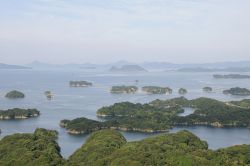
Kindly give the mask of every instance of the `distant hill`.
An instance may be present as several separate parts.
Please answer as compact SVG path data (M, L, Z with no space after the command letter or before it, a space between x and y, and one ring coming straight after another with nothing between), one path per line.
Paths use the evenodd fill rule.
M67 64L50 64L37 61L34 61L34 62L27 64L27 66L38 69L96 69L97 65L88 63L80 64L69 63Z
M182 72L250 72L250 67L237 67L221 68L206 68L199 67L195 68L185 68L177 69L177 71Z
M28 64L25 66L31 67L35 69L85 69L89 70L108 71L106 70L115 71L125 72L136 71L177 71L175 70L181 71L196 72L194 71L201 72L223 71L240 72L246 72L250 71L250 61L244 61L228 62L206 63L191 63L179 64L164 62L151 62L137 63L133 63L125 61L119 61L111 63L101 64L86 63L82 63L76 64L77 63L57 64L50 64L37 61Z
M234 62L225 62L207 63L189 63L179 64L164 62L146 62L139 64L141 66L149 70L175 70L179 69L184 70L196 70L197 68L197 72L200 69L208 71L215 70L222 70L222 69L226 70L237 71L250 70L245 68L249 68L250 64L250 61L236 61Z
M16 65L12 65L0 63L0 69L31 69L28 67Z
M124 65L120 67L114 67L116 66L111 67L110 70L112 72L147 72L147 70L138 65Z

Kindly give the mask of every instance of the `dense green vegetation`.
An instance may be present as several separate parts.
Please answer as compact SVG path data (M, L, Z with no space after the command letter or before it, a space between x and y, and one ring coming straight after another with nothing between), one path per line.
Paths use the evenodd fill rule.
M243 99L245 100L237 101L231 101L230 103L237 106L244 108L250 108L250 99Z
M226 94L237 95L246 96L250 95L250 90L245 88L235 87L236 88L232 88L228 90L224 90L223 93Z
M153 105L157 107L165 107L169 105L176 105L176 104L183 107L192 107L196 109L193 114L183 117L177 116L173 116L172 121L172 125L205 125L217 127L250 127L250 109L243 108L237 107L233 105L216 100L207 98L200 98L192 100L188 100L182 97L183 98L178 98L164 101L156 100L150 103Z
M40 166L55 166L64 164L64 160L60 154L60 148L56 142L57 136L57 131L51 131L43 129L38 129L32 134L16 134L9 136L4 137L0 142L0 165L5 166L35 166L33 165Z
M181 107L175 106L170 107L166 108L155 107L148 104L138 104L140 103L135 104L127 102L123 102L121 103L117 103L111 106L107 107L103 107L97 111L97 116L104 118L106 120L103 122L96 121L83 118L79 118L72 120L62 120L60 124L61 127L65 127L69 133L76 134L80 134L87 133L98 130L107 128L128 131L152 132L160 132L167 131L171 127L170 120L175 115L184 111Z
M219 166L250 166L250 145L240 145L213 151L208 149L207 143L199 139L198 137L187 131L183 131L173 134L163 134L135 142L127 142L126 140L119 132L111 130L103 130L95 132L91 135L83 146L70 156L68 160L63 159L60 154L60 148L56 142L57 132L43 129L38 129L32 134L16 134L4 137L0 142L0 165L7 166L7 165L30 166L36 165L37 166L105 166L118 166L122 165L137 166Z
M142 90L150 94L172 94L172 89L168 87L164 87L152 86L145 86L141 88L143 89Z
M163 165L172 166L246 166L250 164L249 158L250 150L250 146L246 145L236 146L215 151L208 150L208 146L206 142L202 141L197 137L188 131L182 131L175 134L164 134L154 137L145 139L141 141L127 143L125 139L117 132L113 131L103 130L92 134L88 141L69 158L69 165L84 166L82 165L97 166L106 166L111 165L118 166L122 165L137 166L165 166Z
M246 75L236 74L229 74L227 75L213 75L214 78L219 79L249 79L250 77L250 75Z
M21 92L16 90L14 90L9 92L4 96L7 98L11 99L24 98L25 97L24 93Z
M40 112L36 109L27 109L13 108L15 109L1 110L0 111L0 120L3 119L24 119L32 117L36 117L39 116Z
M69 133L76 134L90 133L97 130L106 129L114 129L128 131L153 132L163 132L174 126L181 125L187 126L192 125L203 125L217 127L250 127L250 108L240 106L237 104L244 103L246 104L247 99L234 104L234 102L228 103L222 102L214 99L206 98L200 98L192 100L189 100L183 97L167 100L155 100L148 104L136 104L128 102L117 103L111 106L100 108L97 112L97 116L101 117L105 120L102 122L83 118L79 118L72 120L65 120L61 121L61 126L66 128ZM196 110L191 114L186 116L180 116L177 114L185 112L184 111L183 107L191 107Z
M103 159L109 157L114 151L120 148L125 144L126 144L126 139L118 132L113 131L109 130L104 130L102 131L96 132L91 135L83 146L74 153L69 159L69 165L75 165L73 166L81 165L96 166L100 165L101 166L107 165L107 162Z
M112 86L111 90L109 91L112 93L135 93L138 89L138 87L134 86Z
M90 82L84 81L70 81L69 83L70 87L84 87L91 86L94 85Z
M205 92L212 92L214 90L210 87L204 87L203 90Z
M182 88L181 87L178 91L179 94L184 95L188 93L188 91L186 89Z
M85 118L77 118L73 120L63 120L60 122L60 126L67 129L68 133L75 134L82 134L89 133L94 131L99 130L105 127L105 125L104 123L93 120L92 120Z

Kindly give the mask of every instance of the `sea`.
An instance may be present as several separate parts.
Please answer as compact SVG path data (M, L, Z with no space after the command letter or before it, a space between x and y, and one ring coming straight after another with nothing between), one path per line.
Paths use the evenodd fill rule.
M118 102L122 102L127 101L135 103L147 103L156 99L160 99L164 100L179 97L178 88L186 88L189 92L184 96L189 99L194 99L200 97L208 97L224 101L241 100L249 97L226 95L222 93L223 90L238 86L250 89L250 79L214 79L212 74L227 74L229 73L197 72L190 73L170 71L138 73L114 73L102 71L80 70L44 70L28 69L26 70L0 70L0 110L4 110L12 108L35 108L39 110L41 114L39 117L22 120L0 120L0 127L1 131L0 138L16 133L32 133L37 128L44 128L59 131L58 141L61 148L61 153L63 157L68 158L76 150L81 147L89 136L89 134L83 135L70 135L62 128L59 125L60 120L67 119L72 119L80 117L85 117L90 119L99 120L96 116L96 111L103 106L108 106ZM240 144L250 144L250 129L246 128L216 128L200 126L195 126L191 127L175 127L168 132L173 133L182 130L187 130L193 133L208 143L210 149L217 149ZM150 95L145 93L140 90L134 94L110 94L110 88L115 85L134 85L139 87L148 86L161 86L173 88L173 94L169 95L157 95L159 94ZM157 135L155 134L132 132L121 132L128 141L135 141L150 137ZM19 99L11 100L4 97L5 94L12 90L18 90L24 92L26 96L24 99ZM93 83L93 87L75 88L69 87L69 81L76 81L85 80ZM48 90L53 93L53 99L49 101L43 93ZM211 93L206 93L201 90L206 86L211 86L215 91ZM194 111L189 108L185 108L185 113L179 116L186 116Z

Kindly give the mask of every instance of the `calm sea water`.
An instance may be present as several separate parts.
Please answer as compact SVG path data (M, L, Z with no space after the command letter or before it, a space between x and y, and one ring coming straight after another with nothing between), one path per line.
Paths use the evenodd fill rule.
M80 71L58 71L36 70L0 70L0 109L6 109L18 107L25 108L36 108L41 112L41 116L37 118L33 118L25 120L18 120L0 121L0 128L2 131L0 138L15 133L30 133L39 127L57 130L59 134L58 142L61 147L62 155L67 158L71 154L84 143L89 135L75 136L67 134L65 130L59 127L60 120L65 119L71 119L79 117L85 117L93 119L97 119L96 114L97 109L103 106L110 105L117 102L125 101L146 103L155 99L167 99L179 96L177 92L178 88L185 87L189 92L185 97L190 99L200 97L209 97L225 101L234 100L240 100L244 97L236 97L222 94L222 90L237 86L248 88L250 89L250 80L217 80L212 77L213 73L188 73L166 72L156 72L140 74L134 74L100 73ZM204 127L178 127L171 130L171 132L176 132L185 129L190 131L209 143L209 148L214 149L239 144L250 144L250 129L220 129ZM123 94L117 95L109 93L109 88L114 85L136 85L140 87L147 85L168 86L175 90L172 95L148 95L140 91L135 94ZM71 80L84 80L93 82L94 86L87 88L70 88L67 83ZM14 89L22 91L27 95L24 99L16 100L10 100L3 97L9 91ZM128 141L140 140L147 137L154 136L154 134L147 134L131 132L122 132ZM55 96L51 101L48 101L43 93L48 90L52 91ZM210 86L215 89L215 93L205 93L201 91L204 86ZM136 84L135 80L140 80Z

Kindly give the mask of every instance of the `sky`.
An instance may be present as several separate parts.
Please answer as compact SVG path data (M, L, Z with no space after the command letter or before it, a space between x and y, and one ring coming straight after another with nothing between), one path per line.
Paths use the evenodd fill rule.
M40 61L50 63L107 63L122 60L133 62L156 61L162 62L185 63L198 63L224 61L235 61L250 60L250 0L27 0L23 1L19 0L0 0L0 63L19 64L25 64L34 61Z

